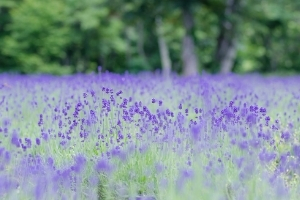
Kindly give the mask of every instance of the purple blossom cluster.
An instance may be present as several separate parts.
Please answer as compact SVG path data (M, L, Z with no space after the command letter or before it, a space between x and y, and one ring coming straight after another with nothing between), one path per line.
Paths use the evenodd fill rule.
M117 198L132 198L128 192L113 193L119 190L112 184L117 181L134 182L137 186L135 199L148 198L153 199L168 198L161 192L171 184L184 195L186 189L192 191L200 184L208 190L219 191L219 198L246 199L252 193L247 186L252 179L265 181L266 187L275 188L273 192L266 189L259 197L268 197L269 193L276 194L275 198L290 198L295 193L300 192L297 186L300 170L300 143L299 139L300 129L300 96L299 77L261 77L257 75L239 76L235 75L217 76L203 75L199 77L186 78L174 76L168 79L152 74L128 75L105 74L78 75L62 77L55 77L43 75L37 76L0 75L0 80L10 84L10 88L2 87L0 92L0 198L12 199L16 196L39 199L47 198L54 193L58 199L69 199L70 195L75 199L98 199L103 196L103 187L107 181L112 180L107 188ZM212 181L220 177L230 177L231 182L221 181Z

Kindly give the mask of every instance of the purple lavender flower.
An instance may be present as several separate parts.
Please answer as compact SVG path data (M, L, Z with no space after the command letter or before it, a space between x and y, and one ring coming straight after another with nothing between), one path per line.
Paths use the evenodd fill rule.
M300 158L300 145L294 145L292 148L292 150L294 154L297 158Z
M116 95L118 96L123 93L121 90L117 92Z
M284 139L285 143L286 142L290 139L291 136L289 132L288 131L286 132L282 132L281 134L281 138Z
M75 160L75 164L73 165L71 169L77 173L80 173L83 169L84 168L86 163L86 159L85 157L81 155L77 155L74 159Z
M36 144L39 145L41 144L39 143L41 143L39 138L36 138Z
M13 132L11 140L11 143L17 147L20 147L21 146L18 136L19 135L15 132Z
M103 158L102 158L96 163L95 168L95 170L98 172L111 172L112 168L112 166L110 165L108 160Z
M191 131L192 137L195 141L199 139L200 139L201 133L201 126L199 125L194 125L191 127Z
M160 99L159 101L159 106L162 106L162 102L163 103Z

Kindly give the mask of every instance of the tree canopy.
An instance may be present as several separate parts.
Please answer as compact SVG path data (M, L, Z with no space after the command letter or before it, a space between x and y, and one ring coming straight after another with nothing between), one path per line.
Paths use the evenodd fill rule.
M203 71L214 73L227 73L234 72L241 73L252 72L275 73L295 73L300 72L300 25L299 1L293 0L267 0L263 1L255 0L189 0L185 1L177 0L75 0L1 0L0 5L0 72L66 74L95 72L100 65L102 69L118 73L162 70L167 73L171 70L175 72L190 75Z

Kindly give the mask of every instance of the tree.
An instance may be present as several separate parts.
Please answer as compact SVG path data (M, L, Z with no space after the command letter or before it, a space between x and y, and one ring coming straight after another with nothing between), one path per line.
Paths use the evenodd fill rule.
M145 70L149 71L162 70L166 76L172 71L186 75L194 75L203 69L212 72L228 73L233 71L241 73L254 71L267 73L272 72L293 72L300 71L300 58L297 54L300 50L300 29L298 25L300 15L297 11L300 7L300 2L293 0L268 0L264 1L256 0L152 0L50 0L39 1L33 0L1 0L0 5L0 71L12 71L26 73L86 73L97 70L99 65L105 70L120 73L127 71L135 73Z
M220 13L220 23L219 27L220 31L217 41L217 46L215 55L215 59L218 64L219 64L220 68L220 72L224 74L231 72L233 67L237 52L237 47L238 37L237 39L238 31L238 27L240 24L241 18L237 16L237 12L241 9L241 4L240 0L226 0L226 5L225 3L224 11Z
M170 74L171 70L171 60L169 52L168 47L167 41L165 37L165 29L163 25L165 17L168 13L167 6L166 2L162 1L152 0L138 1L140 0L127 0L126 3L131 8L124 12L124 19L126 19L127 25L134 27L137 33L137 47L139 58L142 58L144 64L147 69L153 69L152 65L156 65L157 63L151 62L152 58L159 56L162 70L165 75ZM158 42L156 46L154 42L148 42L151 37L152 37L155 36ZM151 48L156 51L146 51L146 50ZM144 40L147 36L148 40ZM158 56L155 52L159 52Z
M185 34L182 41L182 53L183 71L184 75L189 76L198 74L199 68L199 63L198 58L196 53L195 36L195 25L193 15L194 9L199 5L197 0L193 0L179 1L179 0L175 3L180 7L182 12L183 26L185 30Z
M257 71L265 73L284 72L290 71L291 72L299 71L299 57L295 56L299 50L299 35L300 29L296 26L297 22L300 18L300 16L296 10L299 9L300 5L299 1L289 0L285 1L281 0L267 1L246 1L245 4L238 15L242 17L243 22L240 26L239 34L240 46L237 57L237 64L234 68L234 71L239 72Z
M66 51L67 52L66 61L74 67L75 65L74 72L79 73L93 71L97 69L98 65L101 65L103 70L108 70L117 72L121 72L122 70L120 65L124 62L124 55L126 51L126 44L122 37L122 31L125 27L124 24L120 18L120 14L110 7L110 2L106 0L65 0L67 16L66 22L72 34L68 45Z
M121 36L124 25L117 14L112 13L105 5L107 0L87 0L83 1L79 0L47 0L43 1L29 0L21 2L11 10L11 22L7 28L10 33L6 35L3 45L3 55L10 57L17 62L15 65L22 66L20 71L24 73L33 73L37 72L58 74L76 72L83 72L94 71L100 63L101 66L107 61L117 61L117 59L108 59L109 56L117 53L124 54L126 50L125 42L122 40Z
M4 45L5 37L8 35L10 35L10 32L7 28L11 22L11 18L10 11L15 7L16 7L19 2L19 0L3 0L1 1L0 2L0 46L3 48L0 48L0 72L3 71L12 71L16 69L17 68L16 66L13 58L3 53L4 49Z
M158 17L157 16L156 21L157 31L159 47L160 54L162 66L163 75L167 77L171 75L170 74L172 69L171 59L170 58L169 51L166 40L162 32L162 26L163 28L162 19Z
M168 46L167 41L167 36L163 34L165 27L175 11L180 10L182 19L182 25L184 32L182 36L181 53L181 58L183 67L183 73L188 76L197 74L199 70L199 64L198 57L196 53L195 34L195 25L193 17L194 8L199 5L198 1L194 0L180 1L181 0L175 1L165 0L161 1L157 0L150 0L142 1L128 0L127 2L134 5L130 15L141 19L143 19L150 31L153 26L155 30L161 29L155 33L157 33L158 44L162 66L165 71L169 71L171 64L171 60ZM165 22L163 28L161 25L157 19L161 19L161 22ZM176 28L181 25L176 24ZM140 16L145 16L144 18ZM171 33L174 34L174 31Z
M216 44L213 63L213 70L225 74L231 72L234 65L234 62L236 58L239 38L238 36L240 32L239 31L241 25L242 19L242 11L243 5L241 0L212 0L214 1L209 0L205 0L201 3L211 11L211 13L216 15L218 19L218 23L217 25L218 31L218 35L216 39Z
M42 72L59 73L64 71L68 73L68 68L60 68L59 60L64 57L64 48L67 44L68 40L68 29L63 26L65 16L64 15L64 4L57 0L47 0L43 1L27 0L22 2L11 10L11 22L7 27L7 29L11 34L4 37L3 48L3 54L8 57L10 57L15 60L15 64L22 67L20 72L29 73L38 71Z

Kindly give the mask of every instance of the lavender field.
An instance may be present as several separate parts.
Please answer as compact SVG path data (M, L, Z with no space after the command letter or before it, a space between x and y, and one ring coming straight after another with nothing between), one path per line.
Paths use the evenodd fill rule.
M152 200L215 200L298 199L300 192L300 77L262 77L258 75L225 75L219 76L205 75L187 78L174 76L168 79L155 74L123 75L105 73L101 74L79 75L60 77L41 75L32 76L10 75L0 75L0 199L20 199L24 200L59 199Z

